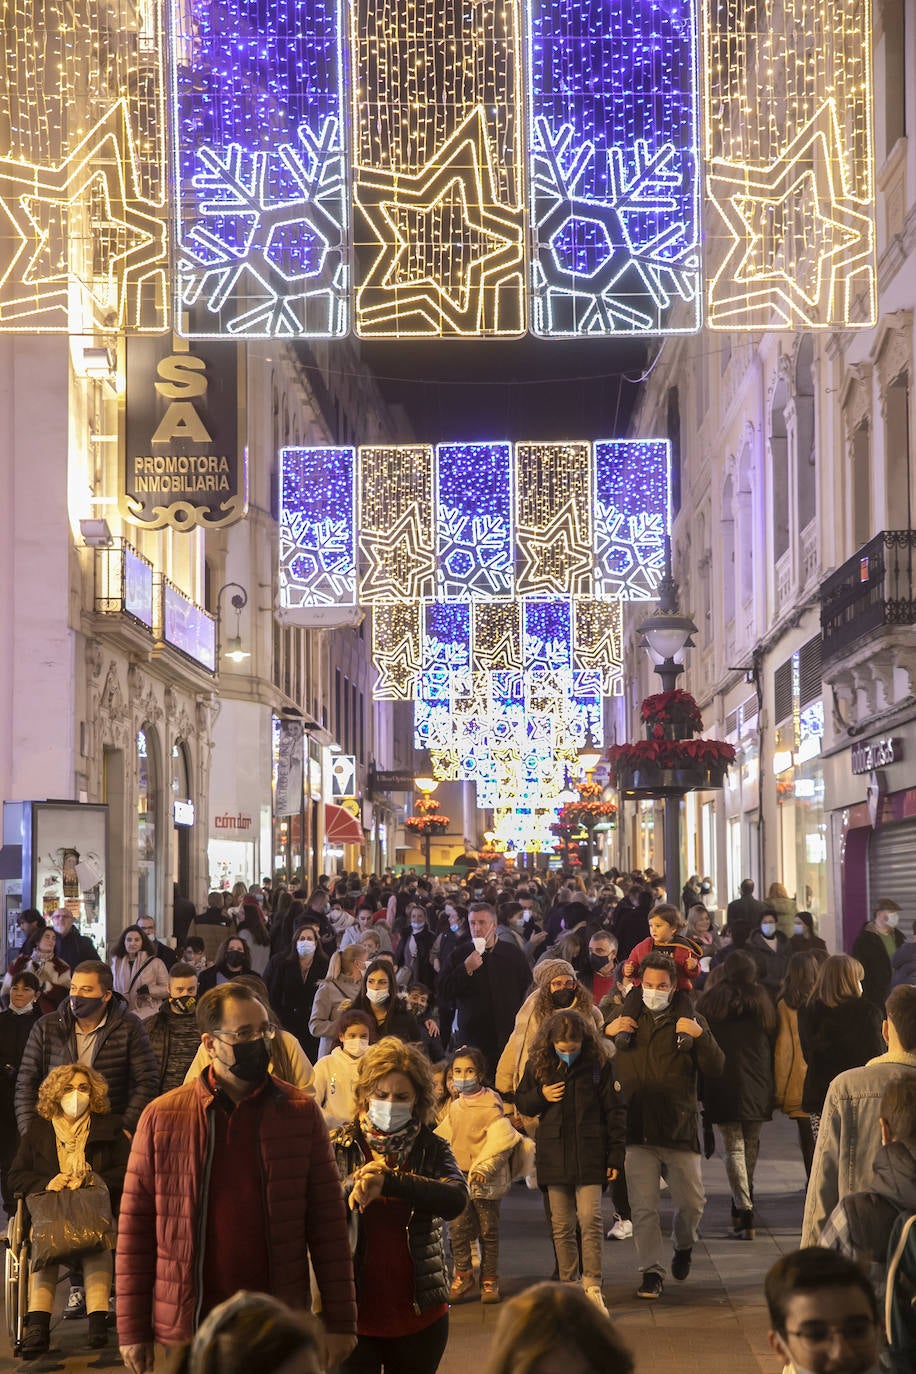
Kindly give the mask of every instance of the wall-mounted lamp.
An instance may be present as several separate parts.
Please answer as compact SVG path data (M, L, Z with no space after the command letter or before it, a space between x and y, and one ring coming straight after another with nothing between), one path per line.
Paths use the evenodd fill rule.
M110 548L113 543L112 533L106 519L102 518L84 518L79 521L80 534L87 546L94 548Z
M222 628L221 601L223 593L233 588L237 589L229 600L235 613L235 633L226 639L223 656L236 663L240 663L251 657L250 652L243 648L240 632L240 620L241 610L248 604L248 595L245 589L239 583L231 582L222 586L218 591L216 601L218 622Z
M82 366L82 374L89 379L106 380L112 377L116 370L116 358L113 350L103 346L83 345L81 352Z

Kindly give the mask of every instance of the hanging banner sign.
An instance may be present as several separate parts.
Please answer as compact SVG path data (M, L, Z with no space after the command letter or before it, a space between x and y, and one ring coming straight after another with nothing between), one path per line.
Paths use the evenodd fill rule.
M245 395L239 374L244 353L235 344L221 341L175 347L173 338L157 339L133 338L126 340L126 387L121 448L123 459L122 512L133 523L153 529L168 525L178 529L227 526L243 519L247 508L247 471L244 451L239 441L239 398Z

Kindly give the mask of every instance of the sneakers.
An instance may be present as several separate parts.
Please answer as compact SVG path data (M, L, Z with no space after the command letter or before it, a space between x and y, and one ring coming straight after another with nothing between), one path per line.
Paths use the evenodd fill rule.
M607 1307L600 1286L596 1284L585 1287L585 1292L588 1299L606 1315L609 1315Z
M671 1266L671 1271L672 1275L676 1280L683 1281L688 1277L691 1268L692 1258L692 1248L675 1249Z
M70 1291L67 1303L63 1313L63 1319L68 1320L82 1319L86 1317L85 1291L82 1286L72 1285Z
M662 1295L664 1284L662 1275L653 1269L643 1272L641 1283L635 1295L639 1298L649 1300L657 1299Z
M618 1216L612 1226L607 1232L607 1239L611 1240L620 1241L626 1240L633 1237L633 1226L632 1221L624 1219Z
M499 1304L501 1301L501 1296L498 1285L498 1279L483 1279L481 1285L481 1303L486 1305L489 1304Z
M474 1290L475 1286L473 1270L466 1271L456 1271L450 1287L449 1296L450 1301L454 1301L466 1295Z

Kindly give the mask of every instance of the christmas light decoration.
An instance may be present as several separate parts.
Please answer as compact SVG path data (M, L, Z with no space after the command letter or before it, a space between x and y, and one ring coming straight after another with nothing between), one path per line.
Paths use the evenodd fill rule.
M254 7L241 0L171 0L179 318L188 336L331 337L345 334L348 324L348 196L342 130L342 31L338 0L271 0Z
M622 610L619 601L602 601L575 597L573 604L575 660L581 669L598 673L603 695L611 696L623 693Z
M460 8L422 0L407 7L370 0L351 0L350 24L355 242L365 264L356 288L356 328L363 337L514 335L524 332L524 223L522 181L523 144L520 22L517 0L481 0Z
M355 462L354 448L285 448L280 450L279 601L282 609L290 611L329 606L355 607L356 603Z
M672 302L685 301L679 331L696 330L700 323L695 43L696 14L693 0L649 6L630 0L534 0L526 10L528 35L530 211L532 230L532 320L534 332L543 336L666 333Z
M591 445L586 442L564 443L521 443L516 445L515 480L516 539L521 561L517 569L516 586L518 594L545 597L592 593L594 563L592 514L593 494Z
M705 103L704 145L712 270L707 289L707 321L711 328L753 331L871 326L876 320L871 11L866 0L705 0L703 16Z
M358 508L359 547L365 563L360 585L360 599L362 603L411 602L434 598L436 565L433 529L433 449L425 445L393 447L364 447L359 451Z
M372 658L379 673L373 694L377 700L410 700L414 695L417 677L421 666L421 606L417 603L405 604L379 604L372 612Z
M58 0L27 4L20 0L0 0L0 277L0 332L56 332L78 334L162 331L168 324L166 178L165 174L162 39L156 5L142 8L117 0L103 8L85 5L75 8Z
M601 598L619 600L655 599L665 564L665 539L669 529L669 476L671 456L670 442L661 440L607 440L594 443L595 526L595 595Z
M512 538L512 446L507 443L440 444L437 449L437 490L436 513L437 584L440 596L446 599L497 598L514 595L514 550Z

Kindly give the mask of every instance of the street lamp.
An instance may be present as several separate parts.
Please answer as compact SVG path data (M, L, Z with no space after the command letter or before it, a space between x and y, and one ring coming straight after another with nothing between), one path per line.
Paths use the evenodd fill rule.
M415 784L420 791L427 797L433 793L439 787L439 780L428 776L419 776L414 779Z
M439 786L439 781L431 776L422 775L414 778L415 785L423 795L423 800L426 801ZM424 832L424 844L425 876L429 879L431 870L431 831L427 828Z
M240 663L249 658L251 653L243 649L240 632L240 620L241 610L248 604L248 594L244 587L235 582L229 582L220 588L216 597L217 618L218 624L222 629L221 600L223 593L233 588L237 589L229 600L236 616L235 627L235 634L227 638L223 656L236 663Z
M694 646L693 635L699 631L691 618L678 614L678 589L672 573L670 537L665 539L665 571L659 587L658 611L636 628L661 680L664 693L674 690L678 677L684 669L683 659L686 649ZM665 794L664 868L669 900L678 903L680 891L680 795Z

